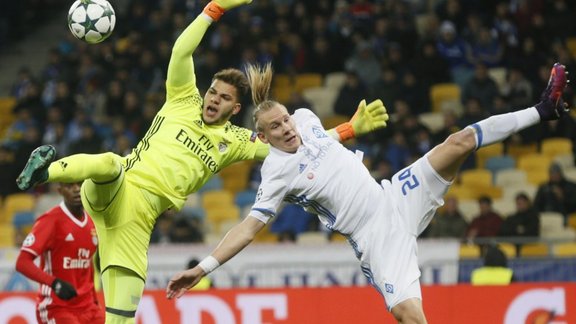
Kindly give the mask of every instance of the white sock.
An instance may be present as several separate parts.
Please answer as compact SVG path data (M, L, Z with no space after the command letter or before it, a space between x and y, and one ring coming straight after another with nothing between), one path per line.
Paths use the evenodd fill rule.
M531 107L519 111L492 116L469 126L466 126L474 130L476 137L476 149L498 142L500 142L515 133L540 122L540 117L535 107Z

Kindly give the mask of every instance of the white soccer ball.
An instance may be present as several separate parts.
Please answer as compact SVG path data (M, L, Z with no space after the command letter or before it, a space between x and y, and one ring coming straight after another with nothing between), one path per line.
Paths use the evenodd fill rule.
M69 9L68 16L68 25L71 32L75 37L88 43L93 44L100 43L110 36L115 27L116 19L114 9L108 1L104 0L76 0Z

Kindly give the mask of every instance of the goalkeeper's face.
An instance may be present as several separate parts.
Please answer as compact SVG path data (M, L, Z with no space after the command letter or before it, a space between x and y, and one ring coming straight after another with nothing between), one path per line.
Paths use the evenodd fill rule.
M283 105L277 104L268 110L262 111L258 114L257 123L260 130L258 134L259 138L265 143L269 143L271 146L288 153L295 153L302 143L301 138L296 128L292 118Z
M232 115L237 114L240 110L241 106L238 100L237 89L232 85L220 80L214 80L205 95L202 112L202 118L205 123L209 125L221 125L226 123Z

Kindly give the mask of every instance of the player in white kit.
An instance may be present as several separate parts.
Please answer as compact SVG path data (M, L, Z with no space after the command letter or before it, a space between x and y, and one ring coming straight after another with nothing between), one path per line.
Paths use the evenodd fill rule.
M537 105L519 111L490 117L453 134L417 161L395 174L390 181L376 182L357 156L338 142L344 130L325 131L319 119L308 109L299 109L291 116L282 104L268 99L272 71L269 65L262 69L252 66L248 68L253 100L257 107L254 113L254 120L260 139L271 145L270 153L262 166L262 180L255 203L248 217L229 231L213 252L196 267L174 275L167 288L167 298L179 297L202 278L242 250L277 212L283 202L295 203L316 214L327 227L346 236L360 261L362 270L372 284L384 297L388 308L399 323L426 323L421 301L420 276L417 259L417 237L428 225L437 208L443 204L443 197L466 157L476 149L502 140L516 132L544 120L558 119L568 110L562 99L562 93L567 83L565 67L555 63L547 87Z

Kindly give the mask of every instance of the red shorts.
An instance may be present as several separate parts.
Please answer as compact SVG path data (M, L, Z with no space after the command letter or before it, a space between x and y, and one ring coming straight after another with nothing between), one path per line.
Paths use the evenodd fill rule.
M37 309L36 316L39 323L49 323L66 324L105 324L105 313L103 308L96 304L92 304L94 305L80 309L69 309L62 307L54 308L47 311L43 311L41 315Z

